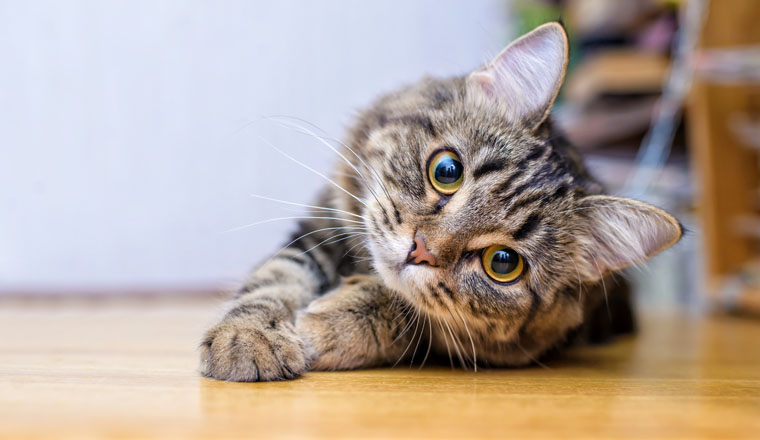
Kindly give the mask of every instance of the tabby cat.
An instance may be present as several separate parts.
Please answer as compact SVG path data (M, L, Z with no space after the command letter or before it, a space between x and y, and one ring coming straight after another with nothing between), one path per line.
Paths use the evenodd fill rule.
M615 271L643 261L676 243L683 232L679 222L666 212L642 202L602 194L603 188L587 174L574 149L552 130L549 113L564 77L568 60L568 37L560 23L547 23L515 41L490 62L463 77L444 79L429 78L382 97L359 116L339 154L342 159L330 183L290 244L254 270L244 282L222 320L208 331L201 345L201 373L206 376L229 381L268 381L294 378L308 370L337 370L418 362L433 356L472 368L479 366L519 366L529 364L565 341L600 306L608 306L617 295L609 277Z

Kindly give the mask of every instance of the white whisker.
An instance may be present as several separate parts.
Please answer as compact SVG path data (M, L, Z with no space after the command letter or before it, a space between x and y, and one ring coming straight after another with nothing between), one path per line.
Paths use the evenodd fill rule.
M350 147L346 144L336 139L326 137L322 138L315 134L311 134L320 139L326 140L330 140L336 142L345 148L355 156L364 166L368 170L372 173L376 180L380 185L389 201L391 201L391 197L383 180L379 175L375 169L367 164L362 157L358 154ZM288 118L298 120L306 124L308 124L324 133L324 130L323 130L312 123L308 121L298 118L290 117Z
M331 150L340 157L363 179L362 182L375 198L379 204L380 203L375 192L368 183L365 177L358 168L341 153L322 137L310 130L302 126L286 121L280 121L280 124L288 128L294 129L298 132L309 135L316 139ZM272 119L279 120L274 118Z
M411 327L414 323L413 319L410 320L408 315L410 311L414 313L410 304L409 306L407 306L406 310L402 310L403 314L406 319L406 325L405 327L400 334L396 337L392 343L394 344L409 331Z
M366 207L369 207L365 202L358 197L335 182L331 179L320 172L298 160L283 151L264 138L259 136L260 140L265 143L285 157L307 169L311 171L315 174L321 177L331 184L345 193Z
M471 343L473 355L473 361L474 371L477 372L477 358L475 345L471 334L468 328L466 321L461 313L458 309L455 309L457 313L462 321L464 325L469 338Z
M298 203L286 201L256 194L250 194L251 197L253 197L265 200L277 202L285 204L303 207L322 210L337 212L363 219L366 219L362 215L339 209Z
M290 216L288 217L282 217L265 220L244 225L229 229L223 232L232 232L263 224L278 221L294 219L311 219L334 220L355 223L363 226L364 222L335 217L307 216Z
M311 251L323 245L335 244L342 241L347 240L356 236L365 234L367 233L361 232L347 232L349 233L344 233L333 236L326 239L314 246L302 252L298 255L302 255ZM335 239L342 236L346 236L347 235L349 236L335 240Z
M446 336L446 332L444 329L440 318L436 317L438 323L441 330L441 334L443 335L445 344L446 345L448 357L450 361L450 365L452 370L454 369L453 360L451 353L450 347L448 341L448 337Z
M357 247L365 244L365 242L361 241L359 243L355 244L351 247L349 248L347 252L343 254L343 258L344 257L348 256L351 252L351 251Z
M417 333L419 323L420 313L421 312L417 311L415 317L415 327L414 332L411 338L410 339L409 343L402 354L400 356L398 360L394 363L393 367L396 367L398 364L404 357L411 346Z
M444 318L443 322L447 328L450 335L452 339L452 344L462 367L466 369L466 363L459 349L459 345L453 331L449 325L448 320L447 322Z
M516 343L518 347L528 358L529 359L536 364L545 369L551 370L551 368L547 365L540 361L529 353L528 351L524 349L524 347L520 344L519 337L516 341Z
M413 352L412 355L410 362L410 368L413 364L413 362L420 343L423 337L426 320L423 320L423 323L417 343ZM426 316L422 318L426 319Z
M422 369L424 366L428 358L431 351L432 345L433 334L432 333L432 319L430 318L429 313L426 312L427 322L428 322L429 334L428 338L429 340L428 347L424 358L419 368Z

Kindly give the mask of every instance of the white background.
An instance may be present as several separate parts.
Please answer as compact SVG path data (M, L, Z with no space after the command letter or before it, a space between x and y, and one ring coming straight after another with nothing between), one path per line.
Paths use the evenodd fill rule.
M334 159L317 142L259 119L266 115L290 115L312 122L334 137L341 137L355 110L369 103L373 97L427 73L439 75L461 74L479 65L510 39L507 1L266 1L0 1L0 292L209 287L238 280L250 266L283 244L292 221L271 223L233 232L224 232L237 226L271 217L299 215L274 204L249 197L252 192L307 203L320 187L319 179L281 156L260 141L261 135L320 170L327 170Z

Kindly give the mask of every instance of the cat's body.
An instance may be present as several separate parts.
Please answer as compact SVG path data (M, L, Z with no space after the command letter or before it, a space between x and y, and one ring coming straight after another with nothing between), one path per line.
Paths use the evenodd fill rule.
M223 320L208 332L202 344L201 372L213 378L242 381L291 379L307 369L347 369L419 361L431 356L451 358L465 366L525 366L565 340L569 332L580 327L613 290L607 277L614 271L645 259L675 242L682 234L678 223L666 213L643 203L601 195L602 187L587 174L575 150L553 131L547 116L562 79L567 59L567 38L559 24L548 24L517 41L489 64L467 76L441 80L429 78L380 99L359 117L340 153L342 160L316 206L302 223L291 244L252 272Z

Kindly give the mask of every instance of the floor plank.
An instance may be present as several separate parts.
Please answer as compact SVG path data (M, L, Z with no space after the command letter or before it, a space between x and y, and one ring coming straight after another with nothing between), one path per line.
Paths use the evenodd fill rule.
M207 301L113 301L91 304L0 302L0 438L116 437L121 438L273 438L505 438L607 437L626 438L685 438L706 437L757 438L760 428L760 322L727 317L647 316L639 335L610 345L575 349L547 367L467 372L438 368L412 369L402 368L333 373L310 373L292 382L249 384L224 383L198 377L196 346L202 331L218 315L218 305Z

